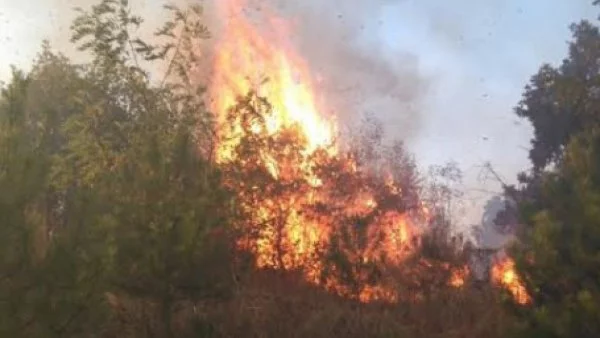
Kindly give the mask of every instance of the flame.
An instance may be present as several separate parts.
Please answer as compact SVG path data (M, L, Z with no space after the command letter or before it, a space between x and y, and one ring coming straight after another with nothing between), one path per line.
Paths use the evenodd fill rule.
M517 303L523 305L531 303L531 299L522 281L518 275L515 268L515 263L513 259L507 256L505 256L498 259L497 260L492 267L491 272L493 282L506 288L510 292Z
M259 96L268 98L272 109L275 113L268 116L265 126L268 133L273 133L297 123L308 140L307 152L311 152L320 147L331 144L335 131L335 126L332 122L322 118L318 111L313 94L313 83L306 63L294 54L281 33L277 34L272 33L269 39L264 38L255 27L246 18L242 12L245 4L243 0L220 0L222 16L228 20L221 38L216 48L217 55L214 61L216 70L212 78L213 100L212 108L221 118L220 122L224 123L225 112L237 103L237 98L255 90ZM229 140L220 142L217 152L218 160L225 161L232 158L232 150L240 141L241 135L220 135ZM287 32L288 28L284 21L275 19L272 15L269 19L273 32ZM253 131L260 132L260 128L255 124Z
M465 285L467 277L469 276L470 272L470 271L467 266L463 266L463 267L455 269L451 271L451 275L449 283L452 287L459 288Z
M335 120L320 115L316 91L307 65L288 44L282 35L269 32L287 32L287 24L269 15L270 31L261 33L241 11L245 4L240 0L220 0L221 10L228 21L216 48L210 92L213 101L211 107L218 117L218 143L215 148L216 160L227 168L229 186L237 193L240 212L238 225L242 229L239 247L255 254L257 267L303 271L306 280L342 295L366 302L376 300L394 301L399 299L392 284L375 278L385 264L400 264L413 247L411 239L418 235L414 220L402 206L402 188L393 175L377 176L362 169L353 156L339 151L335 142L336 128ZM344 254L347 263L335 265L324 259L333 248ZM357 280L358 289L341 281L348 273ZM423 205L424 218L430 214Z

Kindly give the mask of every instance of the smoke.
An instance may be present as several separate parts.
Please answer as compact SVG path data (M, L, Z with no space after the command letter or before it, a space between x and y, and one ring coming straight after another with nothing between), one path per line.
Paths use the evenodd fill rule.
M269 15L274 14L291 28L284 32L285 38L308 64L317 84L317 96L325 101L325 105L329 110L324 114L333 114L343 127L354 123L366 113L379 119L386 127L386 135L408 141L416 136L422 123L421 108L424 96L431 82L419 71L419 59L413 54L407 52L390 55L389 50L384 50L379 36L382 32L383 22L380 18L385 8L401 0L348 0L337 2L317 0L291 1L281 0L246 0L243 13L254 20L259 29L268 32L272 28ZM215 40L219 38L219 22L213 22L213 9L218 0L211 0L206 2L209 29L213 31Z
M504 234L498 231L498 227L494 223L497 215L506 208L506 201L502 196L498 195L489 199L485 205L481 223L478 227L474 229L476 242L480 248L497 249L504 247L509 243L514 240L514 234L510 233Z

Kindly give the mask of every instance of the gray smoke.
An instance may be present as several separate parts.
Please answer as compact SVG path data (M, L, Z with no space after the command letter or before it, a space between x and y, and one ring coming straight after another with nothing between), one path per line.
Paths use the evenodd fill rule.
M475 237L477 245L481 248L490 249L498 249L504 247L516 238L513 234L504 234L498 231L496 226L493 224L498 214L506 208L506 202L503 196L497 195L489 199L485 205L482 217L481 224L477 225L475 229Z

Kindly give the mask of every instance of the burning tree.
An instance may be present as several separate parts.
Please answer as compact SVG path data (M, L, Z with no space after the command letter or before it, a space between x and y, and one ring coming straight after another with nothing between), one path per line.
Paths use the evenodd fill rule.
M319 113L320 107L308 67L277 34L260 33L240 11L237 1L224 1L221 10L230 17L217 46L219 51L214 60L211 93L213 111L217 114L219 139L215 149L216 160L224 168L227 185L237 196L237 217L235 223L238 236L238 248L253 253L256 267L300 271L308 281L344 296L362 301L398 299L396 271L410 259L417 269L440 269L446 272L443 284L463 285L466 274L464 266L456 267L421 255L420 237L425 228L436 219L422 201L418 175L413 161L400 142L391 146L382 144L382 128L375 121L367 119L360 130L345 142L339 142L335 120ZM273 33L286 29L285 24L272 17ZM403 274L416 272L405 266Z
M255 253L257 267L304 271L307 280L347 296L367 300L373 298L385 298L379 276L383 275L386 264L399 264L416 244L412 239L418 230L415 222L426 219L425 211L419 203L416 183L412 179L401 184L398 178L405 177L407 173L390 171L386 176L382 176L381 167L371 162L368 168L359 149L339 151L332 145L320 147L312 151L307 150L309 143L297 122L269 134L267 123L275 112L265 99L251 93L229 110L227 118L230 133L235 137L241 136L236 146L228 153L231 159L225 162L228 184L237 193L239 210L237 228L240 232L240 247ZM400 146L392 150L408 163ZM409 177L416 178L413 173Z

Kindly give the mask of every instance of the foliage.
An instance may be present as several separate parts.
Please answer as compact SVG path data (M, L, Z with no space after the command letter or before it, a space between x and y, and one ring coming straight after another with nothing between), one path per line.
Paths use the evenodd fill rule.
M0 102L0 175L2 222L2 289L0 307L2 336L92 336L118 328L106 324L123 299L140 299L155 305L163 324L155 332L172 337L171 316L178 302L225 295L231 287L228 267L203 271L215 246L206 243L210 229L227 226L229 196L220 183L220 175L198 148L212 142L210 114L201 105L201 87L186 81L182 65L191 54L185 44L176 50L156 55L157 47L153 47L134 37L131 31L141 24L141 19L129 13L126 1L105 0L88 11L81 11L73 26L73 41L91 54L92 62L81 67L73 66L65 57L52 53L46 44L31 74L25 75L15 70L12 82L3 90ZM154 87L138 59L162 61L169 58L179 73L165 76L166 81ZM172 7L175 17L171 29L189 29L188 13ZM206 38L200 26L194 31L186 31L185 41ZM161 34L172 32L164 28Z
M71 215L62 202L63 192L52 187L50 178L52 165L64 142L64 136L60 132L61 124L69 114L77 110L77 105L70 101L68 93L79 85L76 68L69 66L63 57L54 55L45 47L38 62L28 77L14 70L12 83L3 89L0 112L0 141L2 169L0 173L0 185L2 189L2 240L3 260L1 270L3 274L2 280L0 309L3 320L0 330L8 336L58 336L79 332L85 328L92 331L95 327L94 322L103 315L103 308L99 298L98 285L101 266L94 263L88 252L80 252L81 245L98 241L95 231L84 231L79 227L65 228L66 219ZM99 305L94 314L84 311L93 302Z
M597 131L576 137L568 146L563 161L556 172L544 175L542 198L547 207L529 215L528 219L533 225L524 235L526 245L517 249L518 267L534 300L534 308L529 312L525 312L527 333L555 337L595 337L600 331L599 321L600 311L596 305L600 299L600 277L598 273L600 266L598 246L600 239L600 224L598 224L598 199L600 195L600 139Z
M594 337L600 335L600 311L596 305L600 299L599 289L600 285L598 250L600 241L597 209L599 192L600 155L597 111L598 107L598 60L600 56L600 35L598 27L586 21L572 26L574 41L570 44L569 55L558 68L544 65L526 89L523 99L516 111L519 116L529 119L534 126L534 137L530 154L533 166L533 173L520 175L521 187L507 187L507 194L517 201L524 227L520 230L520 243L512 251L517 260L517 271L524 281L533 301L530 307L514 309L522 320L519 334L529 337Z
M600 55L600 33L597 26L585 20L571 26L573 38L569 45L569 54L558 67L543 65L525 88L521 101L514 111L519 117L529 120L533 126L534 136L531 142L530 159L533 166L531 172L518 174L518 186L505 185L505 193L509 199L520 202L518 208L508 205L505 211L500 213L497 223L506 224L508 220L514 221L520 213L531 213L547 207L544 203L541 195L544 171L550 171L562 161L566 147L572 138L587 130L598 126L597 111L599 99L598 84L598 64L597 60Z
M517 115L530 121L534 129L534 135L530 157L534 167L536 173L562 158L563 151L572 136L577 134L587 128L598 125L597 111L600 98L600 93L598 89L598 75L599 67L597 61L600 50L600 32L596 26L586 20L571 26L574 38L569 47L569 55L558 68L547 65L542 66L537 74L533 76L530 83L525 89L522 100L516 109Z

